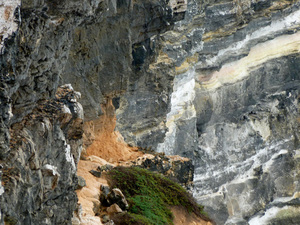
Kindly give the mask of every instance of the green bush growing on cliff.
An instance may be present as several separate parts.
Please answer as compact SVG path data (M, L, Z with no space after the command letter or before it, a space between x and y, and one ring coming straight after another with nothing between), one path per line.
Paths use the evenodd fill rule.
M178 184L166 178L159 174L151 172L147 170L135 167L116 167L109 171L107 177L109 184L112 188L117 188L121 189L126 198L129 203L129 208L127 213L119 214L114 215L113 221L119 225L138 225L167 225L172 224L173 216L169 206L183 206L188 212L193 213L206 220L210 220L203 213L203 208L196 203L189 193Z

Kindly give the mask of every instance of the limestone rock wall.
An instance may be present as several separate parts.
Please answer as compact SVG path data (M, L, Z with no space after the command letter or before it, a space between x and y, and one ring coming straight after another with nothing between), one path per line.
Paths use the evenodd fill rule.
M299 24L299 1L245 1L189 1L187 12L184 20L177 23L173 30L162 35L162 54L167 54L167 58L176 65L174 82L166 124L168 129L163 142L157 144L157 150L169 154L179 154L193 159L195 164L194 195L200 203L205 205L208 213L219 224L299 224L299 219L296 213L298 205L299 151L299 51Z
M153 1L105 0L64 1L52 0L26 0L16 1L0 1L0 105L0 180L0 224L70 224L77 200L74 190L77 185L76 168L82 148L82 138L84 115L86 121L97 119L98 115L102 114L100 105L113 98L116 104L118 99L128 88L130 81L136 79L136 73L145 61L150 60L155 48L150 39L160 33L172 28L175 21L182 19L186 6L186 1L175 1L157 0ZM56 89L61 85L69 90ZM144 42L148 48L145 54Z
M234 1L204 1L190 0L188 4L184 19L176 23L173 29L162 34L156 40L156 48L155 57L140 66L137 74L148 74L147 78L142 75L136 80L131 80L131 89L121 97L118 113L118 128L128 142L145 147L150 146L158 151L172 155L177 154L194 159L195 164L194 195L200 203L206 205L206 209L218 224L297 224L299 219L295 214L298 205L299 149L299 24L299 1L252 1L248 0ZM164 87L156 94L157 86ZM144 67L148 62L150 67Z
M154 149L167 154L176 154L193 159L195 167L194 180L194 195L217 224L295 224L299 222L298 210L299 184L299 64L300 39L299 0L168 0L97 0L87 1L30 0L14 1L10 0L0 3L0 105L0 163L3 167L1 171L0 200L0 221L23 223L69 224L76 200L74 189L76 182L76 165L82 146L81 140L83 113L86 121L96 120L103 113L100 106L111 100L117 111L117 129L131 145ZM81 99L75 100L80 95L70 91L75 97L62 100L55 95L58 86L70 83L81 94Z

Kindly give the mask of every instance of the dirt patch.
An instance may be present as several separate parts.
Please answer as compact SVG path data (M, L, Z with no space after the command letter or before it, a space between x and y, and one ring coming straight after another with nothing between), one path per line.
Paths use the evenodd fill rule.
M116 121L115 110L111 100L107 100L106 104L102 105L103 115L96 120L87 122L84 125L84 131L83 138L86 149L83 153L83 158L86 160L80 160L78 164L78 170L77 175L83 177L86 182L86 186L81 189L76 191L78 198L78 202L81 206L82 210L81 215L81 225L94 225L102 224L100 218L95 211L100 205L100 193L101 195L100 186L103 185L107 185L107 181L103 178L98 178L92 175L89 171L93 170L97 170L98 167L108 164L116 165L120 162L126 162L124 161L134 160L138 157L143 156L142 152L138 151L138 148L130 147L124 140L120 133L114 130L115 129Z
M98 178L92 175L89 171L94 170L99 166L107 164L106 160L101 159L97 159L94 155L93 161L88 160L86 161L80 160L78 164L78 168L77 175L83 177L86 182L86 186L81 189L76 191L78 198L78 203L82 206L81 219L81 225L97 225L102 224L100 218L101 217L96 216L94 210L98 206L100 206L100 185L107 185L107 181L102 178Z
M171 210L174 216L174 220L173 221L175 225L213 225L211 222L205 221L202 219L198 217L193 213L188 213L190 212L186 211L184 207L180 206L174 206L176 207L172 207Z
M4 19L7 21L11 16L12 11L12 7L11 6L7 6L5 9L4 15Z
M105 115L100 116L98 120L87 122L84 127L85 131L84 140L88 146L86 150L86 156L94 155L102 158L106 160L111 163L114 163L122 161L126 161L135 159L144 154L138 151L138 148L134 147L130 147L124 140L120 133L114 130L116 123L116 117L114 111L114 107L110 98L106 104L102 105L102 109Z

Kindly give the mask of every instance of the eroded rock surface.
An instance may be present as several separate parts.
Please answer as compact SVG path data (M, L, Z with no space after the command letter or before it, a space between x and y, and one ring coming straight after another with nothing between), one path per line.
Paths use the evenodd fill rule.
M298 67L299 63L299 1L190 1L185 20L176 24L174 29L163 35L166 41L163 50L177 65L170 107L166 124L168 131L163 142L158 145L157 150L169 154L179 154L193 159L195 166L195 186L194 195L200 203L206 205L207 212L219 224L272 224L285 224L281 211L293 213L298 197L299 188L298 184L299 170L299 92L300 88ZM295 216L293 220L287 219L292 224L300 223ZM261 215L266 210L268 217Z
M116 99L129 88L129 80L136 79L134 70L141 68L141 63L151 58L152 52L143 53L144 43L150 48L150 39L162 32L171 29L175 21L180 20L184 14L186 2L158 0L152 1L111 0L57 1L30 1L26 0L10 1L0 2L0 105L0 160L3 165L0 190L0 222L23 224L70 224L72 215L76 205L76 196L74 191L77 185L76 167L82 147L82 133L83 113L88 121L96 119L101 112L100 104L106 103L106 99ZM68 94L75 96L61 99L55 96L58 86L71 82L75 90L82 93L80 101L78 94L72 91Z
M75 209L77 200L75 192L77 181L76 168L79 160L82 143L83 123L83 111L81 106L77 101L76 97L77 93L72 90L70 85L59 88L55 100L50 100L40 101L36 108L20 122L14 124L10 130L11 139L10 144L10 154L6 159L1 161L3 167L2 172L2 183L5 193L1 188L1 210L4 215L4 222L8 224L68 224Z
M82 123L83 113L78 103L72 101L76 96L63 100L54 100L58 85L69 83L82 94L80 102L83 106L86 119L97 126L98 115L107 115L100 106L113 104L117 111L117 129L132 146L148 147L169 155L176 154L193 159L195 167L194 180L195 184L194 195L218 224L299 224L297 213L299 193L299 86L300 4L298 0L176 0L133 1L129 0L37 1L8 1L0 3L0 105L0 159L3 166L0 190L0 221L39 221L46 224L57 223L69 223L77 199L74 193L76 164L81 147ZM94 137L86 137L91 141L87 146L92 144ZM74 156L68 158L64 152Z
M180 184L188 190L192 191L193 185L194 167L191 160L187 158L181 157L177 155L175 156L167 156L163 154L146 154L133 161L127 162L123 165L128 166L135 166L152 171L153 172L157 172Z

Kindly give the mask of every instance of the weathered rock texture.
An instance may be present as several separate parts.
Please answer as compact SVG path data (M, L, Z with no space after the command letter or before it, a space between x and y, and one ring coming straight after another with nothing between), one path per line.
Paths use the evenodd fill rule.
M117 127L128 142L145 147L150 146L160 152L171 154L179 154L193 159L195 166L195 186L194 195L200 203L206 205L206 209L218 224L271 224L274 220L278 225L287 223L281 214L295 215L295 208L298 204L299 152L299 48L300 40L299 1L246 1L202 1L190 0L184 20L176 23L173 29L162 34L155 40L156 46L153 56L137 67L137 79L131 81L128 91L120 100L120 107L117 111ZM298 217L290 216L295 219L287 219L288 223L299 224ZM264 212L271 217L280 217L276 218L261 217ZM147 43L142 45L147 49Z
M68 86L59 89L55 98L57 99L40 101L37 107L21 121L13 124L10 130L11 137L10 144L10 154L5 160L1 161L3 168L2 183L5 191L1 199L1 209L4 216L4 220L5 224L67 224L71 217L76 205L77 199L74 191L77 183L76 166L79 160L82 143L83 123L83 111L81 106L77 101L75 92Z
M113 99L116 105L119 97L138 77L134 71L143 70L143 64L151 59L155 50L153 39L158 34L172 28L174 22L183 18L186 5L185 1L148 0L144 1L118 0L97 0L69 1L47 0L37 1L25 0L17 1L9 0L0 2L0 52L0 161L3 165L0 190L0 223L21 224L70 224L77 200L74 190L77 186L76 165L82 146L82 132L83 112L76 98L54 97L58 86L71 82L75 90L82 93L81 103L84 109L86 120L97 119L98 115L102 114L100 104L105 104L107 99ZM166 88L171 92L171 85Z
M133 161L125 163L125 166L135 166L149 170L155 172L162 174L168 178L180 184L188 190L191 190L193 187L193 183L194 167L191 160L187 158L181 157L177 155L175 156L168 156L161 154L156 154L152 155L148 154L140 157Z
M294 211L299 207L298 195L299 191L299 95L300 85L299 78L300 14L298 1L190 1L185 20L177 24L174 29L162 35L163 45L162 55L175 63L177 67L166 126L169 128L163 143L158 144L157 150L170 154L178 154L195 159L195 186L194 195L200 203L204 204L208 213L219 224L299 224L299 218Z
M117 110L117 128L128 143L135 146L148 147L167 154L176 154L193 159L195 167L194 180L195 184L194 195L214 220L219 224L299 224L299 115L300 3L296 0L152 0L141 1L122 0L62 1L55 0L33 1L26 0L16 1L9 0L0 4L0 49L0 160L4 167L0 189L0 218L2 223L5 218L11 222L38 221L44 224L69 224L76 200L74 193L77 156L81 150L80 127L83 116L72 111L69 104L76 104L79 108L78 102L54 100L58 85L69 83L82 94L81 100L86 120L96 120L98 115L105 114L100 105L106 105L110 99ZM54 104L60 109L53 115L43 109ZM75 166L69 161L65 151L71 151ZM71 111L70 115L60 120L62 114ZM40 117L32 118L39 111L44 112Z

